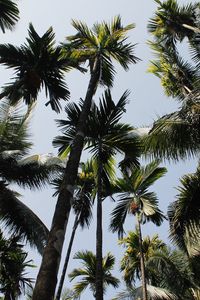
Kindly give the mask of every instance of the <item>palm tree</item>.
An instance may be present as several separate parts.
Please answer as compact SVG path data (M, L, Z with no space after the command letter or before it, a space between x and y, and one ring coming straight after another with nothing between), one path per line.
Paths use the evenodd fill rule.
M113 101L110 91L106 90L102 98L99 103L99 108L94 102L92 105L86 126L87 127L87 131L85 139L86 148L93 154L93 158L96 162L97 176L97 222L96 245L97 269L97 282L98 288L95 290L101 290L101 297L103 297L102 280L102 221L102 202L109 193L110 187L110 180L113 180L113 169L112 164L114 156L118 153L125 154L125 158L119 164L122 169L126 166L137 165L139 164L138 159L141 149L138 138L135 136L131 136L133 127L127 124L119 123L122 116L125 111L125 107L127 103L128 95L127 91L124 93L116 104ZM60 146L59 151L61 155L66 154L72 142L75 132L81 109L81 107L75 104L69 104L65 109L68 116L67 120L61 120L57 121L63 132L63 136L56 137L53 144L56 146Z
M145 271L144 258L142 246L142 239L141 224L151 221L158 226L163 222L164 216L158 207L158 203L156 195L154 192L148 192L148 188L158 179L163 176L166 172L166 168L158 167L159 164L158 161L153 161L145 167L136 168L132 168L130 175L125 175L125 177L117 180L116 183L117 188L115 192L121 193L118 204L111 214L112 218L110 227L113 232L118 231L119 235L120 235L124 232L123 225L126 219L127 214L130 213L136 217L139 237L140 254L141 272L141 277L143 292L143 299L147 300L147 293Z
M76 67L82 70L75 61L75 59L70 58L63 54L61 46L55 46L55 35L52 28L50 28L40 37L35 30L32 24L30 24L28 34L27 43L19 47L8 44L0 44L0 63L9 68L12 68L15 72L14 81L4 86L0 98L7 97L13 105L22 98L26 104L30 104L37 99L38 94L42 87L44 87L46 93L49 97L49 100L46 105L50 104L52 109L59 113L61 107L60 103L60 99L67 100L69 97L69 92L67 86L64 81L64 72L68 71L74 67Z
M30 287L33 279L26 277L25 269L28 267L33 267L30 261L26 261L27 253L22 250L22 245L18 242L20 242L20 238L16 236L12 236L7 239L4 238L1 231L0 236L0 263L1 261L0 268L0 292L4 294L4 300L12 300L16 299L23 293L25 293L26 287Z
M137 281L141 279L141 275L140 248L139 232L138 232L137 227L135 231L128 232L128 235L124 238L119 240L119 244L124 246L126 248L125 253L121 261L121 267L120 269L124 274L123 278L127 285L130 286ZM150 236L145 236L142 241L142 247L143 253L146 272L147 283L152 285L152 277L157 273L154 274L152 270L147 268L147 263L155 254L155 252L163 249L166 247L165 243L158 238L158 235L155 235L150 238Z
M84 290L88 287L92 292L94 297L96 298L96 256L90 251L80 251L75 254L74 259L80 259L82 262L83 268L76 268L69 274L69 278L72 280L78 277L81 277L81 280L77 283L75 284L73 289L76 295L80 296ZM115 288L117 288L119 284L119 280L116 277L112 276L111 271L113 268L115 261L115 260L114 256L110 253L108 253L103 259L103 290L105 294L106 288L109 284Z
M178 41L182 42L185 37L192 38L195 34L200 32L199 23L199 13L198 15L199 4L198 2L180 6L176 0L168 0L164 1L156 0L155 1L158 5L157 9L154 16L150 21L148 25L149 30L155 37L157 39L165 43L168 47L175 46L176 42Z
M20 201L20 195L11 189L9 185L14 183L21 187L28 187L32 189L40 188L49 182L53 178L53 174L57 172L58 167L54 165L42 164L34 160L27 156L29 150L32 145L29 135L29 122L31 111L31 107L25 114L19 105L15 106L10 106L8 101L2 101L0 107L0 219L10 232L20 235L22 239L28 240L31 246L36 246L38 250L41 254L47 239L48 231L47 227L43 223L27 206Z
M56 300L59 300L61 296L62 290L67 269L69 260L76 231L79 225L83 229L90 226L92 215L92 206L94 201L95 193L93 196L93 191L95 187L94 173L92 165L92 161L88 161L85 163L81 163L81 169L79 175L78 173L77 187L75 191L73 203L72 207L75 215L75 218L73 227L70 240L67 251L63 268L56 296ZM60 185L61 180L58 184Z
M200 20L198 12L199 3L189 4L180 8L175 0L168 0L161 3L160 0L156 1L159 5L154 18L149 22L149 31L154 35L154 41L149 43L156 54L158 59L151 62L150 71L161 79L161 83L167 96L176 97L181 105L179 109L175 112L164 116L158 119L154 124L149 136L145 142L146 151L153 153L156 157L176 160L180 158L190 157L199 153L199 96L199 87L200 79L199 68L200 62L199 31L195 30L199 28L199 22ZM186 61L181 54L176 42L182 42L185 36L190 48L190 60Z
M148 236L143 239L142 247L144 254L145 265L147 284L147 289L148 299L195 299L195 294L198 290L198 278L196 281L196 276L199 276L197 271L195 275L191 267L190 261L186 255L181 250L172 250L156 236L153 236L152 239ZM124 277L127 284L127 290L119 294L115 299L137 299L138 297L142 297L142 287L135 287L136 280L140 278L140 271L139 254L140 252L138 231L134 232L131 232L120 242L126 246L126 250L121 263L121 268L124 272Z
M95 24L91 31L86 25L80 22L73 21L73 25L78 33L68 38L68 42L65 46L67 53L71 52L72 58L78 59L83 62L88 61L90 66L90 70L91 76L80 116L76 130L76 134L74 138L66 168L61 191L60 191L52 223L48 244L43 255L43 259L37 279L33 296L33 300L39 299L48 300L53 298L57 280L57 272L59 264L65 232L71 208L70 200L73 196L75 182L77 177L78 168L86 131L86 121L89 114L92 100L97 88L98 84L101 83L108 86L112 86L115 72L112 62L112 58L120 63L124 69L128 69L129 63L136 63L137 59L133 54L134 45L126 42L126 33L135 26L132 24L125 27L122 26L120 17L115 17L110 25L104 22Z
M6 29L12 30L14 26L17 22L19 18L19 11L16 3L13 2L15 1L7 0L1 0L0 3L0 28L4 34Z

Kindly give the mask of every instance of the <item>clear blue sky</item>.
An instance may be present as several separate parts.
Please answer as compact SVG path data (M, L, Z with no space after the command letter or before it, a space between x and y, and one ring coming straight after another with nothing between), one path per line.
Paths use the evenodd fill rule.
M77 19L86 22L90 27L94 22L104 20L108 21L116 15L120 14L124 25L131 23L136 23L136 28L130 33L130 42L136 44L135 53L141 60L137 65L131 67L129 72L125 72L119 66L113 90L114 97L118 100L122 93L127 89L131 90L130 101L124 121L128 122L135 126L147 126L152 124L153 120L160 116L176 109L177 105L175 101L167 98L164 95L159 80L152 75L146 72L149 61L153 56L147 45L147 41L150 37L147 32L146 28L148 19L151 17L156 6L152 0L147 0L133 1L127 0L121 1L111 0L107 1L85 0L70 1L60 0L54 1L44 0L40 1L36 0L29 0L23 1L18 1L21 18L14 31L1 36L1 43L8 42L17 45L24 43L27 35L28 25L31 21L39 34L43 34L51 25L56 35L57 42L62 42L66 36L74 33L71 23L71 19ZM41 92L36 110L33 117L32 124L32 132L35 143L32 153L45 153L52 152L56 154L56 150L52 148L51 141L58 133L54 120L58 118L62 118L64 114L58 115L50 110L50 107L45 107L45 95ZM175 165L167 165L169 173L152 188L158 194L160 201L160 207L166 212L167 206L169 202L173 201L176 194L175 188L181 175L195 170L195 164L192 160L183 163L179 163ZM23 191L23 201L33 209L43 221L46 225L50 227L56 199L51 197L53 191L47 188L45 191L37 192ZM105 227L104 238L104 254L110 251L116 256L116 267L114 272L120 279L120 274L118 270L120 260L123 250L117 244L117 235L107 232L109 221L109 214L114 206L108 198L104 204L104 223ZM66 80L71 91L71 99L74 101L85 95L88 81L88 76L74 71L66 75ZM95 250L95 223L94 221L89 231L79 232L75 241L73 251L89 249L90 250ZM153 234L157 230L162 238L167 239L168 231L167 222L160 228L156 228L152 226L146 226L144 229L145 234ZM1 85L9 81L10 71L5 70L0 65L0 83ZM36 252L31 251L30 255L34 257L35 264L39 266L40 262L40 258ZM134 220L130 217L126 225L127 230L134 229ZM110 289L105 296L105 300L109 300L115 295L114 291ZM86 292L80 299L86 300L90 297L90 293ZM75 262L71 259L69 270L75 267ZM37 269L30 274L34 277L37 273ZM67 238L71 230L69 225L67 231ZM67 240L63 249L67 247ZM186 1L180 1L180 3L186 3ZM67 280L65 286L69 286Z

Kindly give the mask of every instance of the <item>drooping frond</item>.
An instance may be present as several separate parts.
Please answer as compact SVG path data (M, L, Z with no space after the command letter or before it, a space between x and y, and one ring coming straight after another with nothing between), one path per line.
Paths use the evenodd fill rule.
M8 0L1 0L0 3L0 28L4 34L6 29L12 30L14 26L17 22L19 19L19 11L17 5L14 1Z
M40 254L42 253L47 240L48 232L47 228L31 209L30 209L22 202L18 198L15 192L12 191L6 187L5 183L1 180L0 189L0 219L3 224L9 231L18 235L23 239L28 242L29 242L32 247L36 247Z
M200 172L199 167L196 172L197 173L186 175L181 179L182 186L178 188L179 193L177 197L176 201L171 204L168 209L168 213L170 224L170 234L171 238L179 247L187 252L189 256L193 256L200 255L199 247L200 233L200 227L199 216L200 208L199 203L200 181Z

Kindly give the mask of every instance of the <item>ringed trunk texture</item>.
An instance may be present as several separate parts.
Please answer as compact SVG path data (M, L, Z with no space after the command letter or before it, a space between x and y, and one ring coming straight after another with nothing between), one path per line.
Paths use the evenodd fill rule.
M99 59L96 58L92 72L85 99L79 120L77 127L77 132L72 145L61 188L58 198L54 214L51 228L46 246L44 250L42 261L36 282L35 288L34 288L32 300L53 300L57 283L57 278L61 257L63 244L67 225L71 208L71 203L73 200L73 192L76 181L80 159L83 147L86 128L86 121L90 110L92 99L99 81L100 68Z
M79 214L77 214L75 219L73 228L69 244L67 251L67 252L63 268L62 273L60 280L56 297L56 300L60 300L61 295L63 287L65 277L68 265L71 252L77 227L78 227L79 221Z
M142 238L141 225L139 219L138 220L138 224L139 240L140 256L141 275L142 289L143 300L148 300L147 289L146 279L145 272L145 267L143 251L142 244Z
M102 177L102 172L101 151L101 142L99 142L99 151L98 166L97 193L97 219L96 240L96 290L95 299L98 300L103 300L103 277L102 258L102 249L103 245L102 238L103 235L102 230Z

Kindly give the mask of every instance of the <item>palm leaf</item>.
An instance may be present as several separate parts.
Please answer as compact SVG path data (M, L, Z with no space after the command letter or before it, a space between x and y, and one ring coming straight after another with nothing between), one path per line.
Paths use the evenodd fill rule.
M0 3L0 27L4 34L6 29L12 30L14 26L17 22L19 19L19 11L16 3L13 2L15 1L7 0L1 0Z
M38 217L24 204L19 200L15 193L6 187L5 183L1 182L0 210L0 218L6 228L8 228L10 232L14 233L20 236L24 239L29 242L32 247L36 247L40 254L42 253L47 240L48 233L48 229L46 227Z

